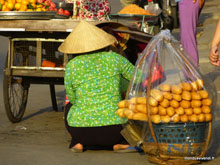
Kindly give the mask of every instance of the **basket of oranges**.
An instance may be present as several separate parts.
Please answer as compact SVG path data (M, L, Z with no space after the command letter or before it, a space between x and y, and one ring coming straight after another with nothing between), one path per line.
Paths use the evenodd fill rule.
M152 157L149 158L156 157L159 148L161 156L167 157L178 156L182 157L185 156L199 156L204 154L204 150L206 150L209 139L207 139L208 132L207 131L212 119L211 107L212 101L207 90L204 89L204 81L198 78L196 81L190 82L183 81L178 84L162 84L156 89L151 89L148 98L144 97L133 97L128 100L124 100L118 103L118 108L117 113L120 117L129 119L129 120L134 122L141 121L149 127L151 131L150 136L144 140L143 147L144 151Z
M181 46L171 35L169 31L164 30L152 38L136 62L136 67L129 85L125 100L118 103L118 108L117 113L119 117L126 119L127 123L124 124L124 128L122 134L129 143L134 146L141 146L148 157L149 161L160 164L198 164L200 159L188 160L184 158L189 157L204 157L210 141L213 116L213 107L215 100L216 92L213 87L211 82L204 76L199 71L188 57L188 55Z

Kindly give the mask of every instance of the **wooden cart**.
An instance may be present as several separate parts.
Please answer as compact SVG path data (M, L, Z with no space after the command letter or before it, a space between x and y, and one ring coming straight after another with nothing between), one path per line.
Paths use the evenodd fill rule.
M22 119L27 103L29 88L31 84L48 84L50 88L51 97L53 109L57 111L57 106L55 90L55 85L64 85L64 75L65 67L69 59L73 58L73 55L61 54L57 49L67 36L78 23L78 21L71 19L52 19L48 20L0 20L0 35L5 36L9 38L9 44L7 57L5 63L3 82L3 92L5 108L8 117L11 122L18 122ZM130 38L146 43L151 39L151 35L142 32L122 30L118 29L118 32L130 33L131 34ZM43 66L42 63L46 60L55 63L54 67ZM100 22L91 22L94 24L100 24Z
M71 30L77 25L77 21L65 19L53 19L49 20L0 20L0 35L5 36L9 38L9 44L7 57L5 63L4 75L3 80L3 92L5 108L8 117L11 122L19 122L22 118L25 111L27 101L28 97L28 91L31 84L49 84L50 88L52 104L55 111L58 111L57 107L55 91L54 85L63 84L64 71L65 66L68 62L68 58L67 54L62 54L57 51L58 46L62 43ZM45 60L52 61L58 64L54 67L43 67L41 63Z

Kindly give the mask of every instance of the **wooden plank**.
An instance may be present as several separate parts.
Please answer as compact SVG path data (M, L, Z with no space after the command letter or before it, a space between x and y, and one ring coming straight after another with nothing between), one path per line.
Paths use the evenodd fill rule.
M37 77L59 77L57 78L61 77L60 78L64 77L64 72L66 71L54 71L50 70L52 71L42 70L35 70L19 69L12 69L12 75L15 76L22 76Z
M57 32L68 32L71 30L69 29L74 29L79 22L78 20L70 19L53 19L49 20L0 20L0 29L3 28L24 28L26 32L27 31L35 31L42 32L46 31ZM94 24L98 24L101 22L97 21L92 21L90 23Z
M42 42L41 41L37 41L37 45L36 54L36 66L39 67L41 66L41 62L42 52Z

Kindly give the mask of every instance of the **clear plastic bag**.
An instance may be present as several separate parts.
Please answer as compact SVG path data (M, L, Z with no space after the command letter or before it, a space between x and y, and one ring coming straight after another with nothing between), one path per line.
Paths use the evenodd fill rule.
M144 9L149 11L149 12L158 16L162 11L159 6L158 3L150 3L149 5L145 5L144 8Z
M120 116L128 119L128 121L124 126L122 134L131 145L142 147L147 154L151 155L150 158L156 161L159 155L160 161L164 161L164 159L189 156L204 156L207 150L209 143L211 134L212 112L214 105L215 107L217 93L212 82L200 73L200 71L190 62L189 57L180 44L171 34L169 30L164 30L154 37L150 42L136 62L136 69L130 82L125 100L119 103L119 110L117 111Z

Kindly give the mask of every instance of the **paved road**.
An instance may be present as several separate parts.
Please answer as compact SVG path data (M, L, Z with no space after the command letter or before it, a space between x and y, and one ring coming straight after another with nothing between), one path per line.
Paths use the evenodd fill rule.
M111 164L120 165L143 165L150 164L147 160L146 156L137 153L127 154L116 154L111 151L92 151L90 150L82 154L73 154L68 149L68 145L70 138L64 127L63 120L63 113L61 108L63 104L64 88L63 86L56 86L57 97L60 110L57 112L52 111L49 93L49 87L46 85L32 85L29 94L27 107L24 118L21 123L13 124L9 122L4 111L2 92L2 72L4 65L4 60L7 50L7 38L1 37L0 38L1 47L0 45L0 96L0 164L3 165L52 165L99 165L113 165ZM200 67L202 72L214 80L217 91L220 91L219 81L220 81L217 68L210 65L207 57L209 46L217 21L217 19L220 14L220 5L219 0L206 0L205 6L201 14L200 20L205 26L198 28L198 43L200 58ZM210 156L215 156L216 160L206 163L215 165L219 164L220 160L219 158L220 152L219 148L220 144L219 118L220 117L219 104L219 100L215 113L215 120L213 130L211 150L208 152ZM119 11L121 7L118 0L110 0L112 7L112 13ZM173 34L178 37L179 29L174 29Z

